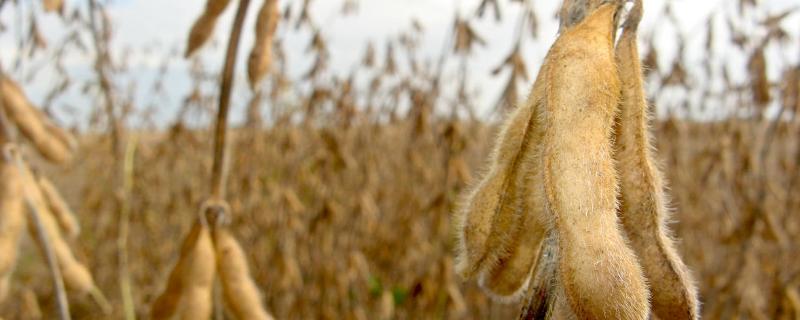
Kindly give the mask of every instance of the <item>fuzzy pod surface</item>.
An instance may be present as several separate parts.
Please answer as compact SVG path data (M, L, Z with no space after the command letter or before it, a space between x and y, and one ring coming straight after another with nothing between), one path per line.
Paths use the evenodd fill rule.
M620 218L633 248L638 255L651 289L651 301L653 313L661 319L698 319L697 293L688 269L678 254L665 222L668 217L667 200L662 175L655 160L649 125L648 107L643 85L642 72L637 45L637 28L642 15L642 2L638 0L629 14L616 49L616 58L622 86L622 100L616 128L615 150L621 190Z
M455 213L454 221L457 232L456 272L466 280L487 269L491 269L501 257L507 255L513 241L513 230L520 220L519 203L516 174L525 138L528 133L528 126L533 115L533 108L529 106L520 106L511 113L503 124L490 157L488 171L473 189L469 191L461 202Z
M547 72L541 72L534 84L532 92L524 108L530 108L532 112L526 125L531 133L525 137L520 152L519 167L514 177L508 177L514 179L517 186L514 196L519 204L517 210L520 217L514 224L508 226L508 230L493 230L493 232L506 232L511 237L507 252L499 257L496 263L483 271L479 280L480 286L498 300L512 302L518 300L526 290L540 252L549 221L545 214L545 199L541 171L542 157L541 141L543 136L543 124L539 114L544 103L546 84L543 75ZM547 58L540 70L548 69Z
M548 87L544 113L546 124L544 139L544 179L548 208L552 212L558 235L559 257L559 283L563 285L566 298L577 317L589 319L647 319L649 315L649 293L642 270L633 251L628 247L617 214L617 178L612 157L613 149L611 140L615 115L620 101L620 84L614 59L613 42L616 15L620 7L616 4L604 4L576 26L566 29L551 48L553 63L547 74Z

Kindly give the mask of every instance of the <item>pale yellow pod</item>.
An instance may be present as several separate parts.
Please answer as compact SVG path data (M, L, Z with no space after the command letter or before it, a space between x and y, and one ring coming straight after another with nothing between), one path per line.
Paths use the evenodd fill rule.
M197 320L210 319L213 311L213 305L212 301L213 287L208 287L192 286L187 288L182 295L176 318L182 320Z
M197 19L193 25L189 34L185 56L189 57L209 39L212 35L218 18L227 7L230 1L231 0L208 0L204 11Z
M667 201L662 175L656 164L649 127L648 107L645 95L637 43L637 28L642 15L642 0L637 0L626 21L623 32L616 49L616 58L622 85L622 101L618 118L615 143L617 166L620 178L621 196L620 216L624 227L632 246L639 258L651 288L651 301L653 312L659 319L695 319L699 318L697 291L687 268L676 251L673 241L670 237L666 221L668 216Z
M649 293L642 270L633 251L628 247L617 214L617 178L612 155L612 135L614 120L620 101L620 84L614 59L613 42L616 15L620 7L616 4L604 4L576 26L563 32L551 49L553 64L547 71L548 89L544 114L547 125L544 137L544 179L548 208L552 212L558 234L559 256L559 278L570 306L579 318L592 319L647 319L649 315Z
M0 303L6 298L10 283L10 279L16 264L17 257L19 252L19 242L26 223L22 190L22 182L15 165L6 161L0 160Z
M37 180L38 180L39 187L50 210L54 215L62 231L70 238L76 238L80 232L80 225L76 216L53 184L44 176L40 175Z
M4 301L7 296L8 296L8 292L10 291L11 281L11 277L9 273L8 275L6 275L0 276L0 302Z
M523 139L524 144L518 170L513 178L517 187L515 196L519 204L521 219L509 230L495 230L511 233L511 239L507 254L500 256L496 264L484 270L480 276L479 283L484 290L491 294L496 300L508 302L515 302L521 298L527 287L540 252L541 247L551 219L545 213L546 201L543 186L541 141L543 136L543 124L540 118L539 112L545 99L545 87L544 77L538 76L527 104L533 111L533 115L527 124L532 133L528 139ZM540 75L547 74L543 70L548 68L547 58L540 70Z
M223 294L226 304L238 320L239 319L266 320L273 319L271 315L267 313L262 304L260 291L251 277L245 254L239 244L227 229L216 229L213 233L216 252L217 266L220 279L223 289Z
M64 238L53 214L46 203L45 198L32 172L24 164L20 168L20 173L22 180L24 193L26 197L37 212L40 222L50 244L52 250L55 256L65 284L68 289L84 294L90 293L97 290L92 276L88 268L76 259L71 250L68 244ZM41 239L36 235L37 231L35 223L28 221L28 231L32 238L36 239L37 243L42 247Z
M63 6L63 0L43 0L43 7L45 12L57 12L62 10Z
M272 62L272 44L280 16L278 2L278 0L265 0L259 11L255 27L254 45L248 60L248 77L251 87L255 87L264 76L268 72Z
M196 319L208 319L211 314L211 294L216 271L215 254L211 237L208 228L200 222L196 222L182 243L179 259L170 273L166 287L154 302L151 308L151 319L171 319L176 316L182 320L186 316L192 316Z
M488 171L476 187L469 191L456 209L453 220L457 234L456 271L462 278L469 279L481 271L494 265L500 257L506 255L513 239L513 231L520 219L515 177L521 151L530 120L533 115L533 109L528 106L520 106L511 113L504 123L492 152Z
M67 133L50 122L43 113L34 107L25 95L21 88L8 77L3 77L0 80L0 89L2 104L8 116L17 126L22 134L31 141L41 155L50 161L61 164L67 162L72 158L75 145L74 139Z

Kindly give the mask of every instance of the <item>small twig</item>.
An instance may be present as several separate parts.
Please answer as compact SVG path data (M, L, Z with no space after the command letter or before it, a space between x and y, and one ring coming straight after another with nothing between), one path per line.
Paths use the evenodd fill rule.
M102 90L111 136L112 148L114 158L118 159L120 152L120 146L121 132L120 123L116 114L116 106L113 85L108 72L108 68L111 64L111 59L107 45L101 34L107 33L108 25L104 22L98 24L96 16L99 10L103 10L103 8L98 8L97 0L89 0L89 18L91 33L97 57L94 66L95 71L98 77L98 82Z
M228 112L229 111L231 90L234 82L234 72L243 23L250 0L240 0L239 4L233 24L227 50L225 62L222 73L219 101L218 112L216 120L214 140L213 162L211 183L212 187L211 193L213 198L221 200L225 195L225 184L227 171L226 162L226 139Z
M59 315L59 319L63 320L67 320L71 319L68 299L61 272L59 268L57 258L53 251L48 237L41 222L38 210L31 199L29 194L23 192L24 200L29 210L28 211L35 226L37 235L41 244L41 249L49 268L52 278L54 289L56 292L56 298ZM13 161L21 175L26 175L28 170L16 150L12 150L14 147L10 144L6 144L3 148L3 153L4 161Z
M120 210L119 233L117 243L118 247L120 292L122 299L124 316L126 320L134 320L136 319L128 261L128 239L130 231L130 198L133 184L134 162L134 158L136 150L137 140L136 135L131 135L130 141L128 141L125 151L123 167L123 198Z

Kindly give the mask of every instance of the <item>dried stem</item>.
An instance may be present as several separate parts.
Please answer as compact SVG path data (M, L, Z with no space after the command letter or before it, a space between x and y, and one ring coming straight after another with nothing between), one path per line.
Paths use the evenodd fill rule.
M134 159L137 141L136 136L132 136L127 144L124 157L123 170L123 199L121 205L120 212L119 231L117 243L118 247L119 271L120 292L122 299L124 316L126 320L132 320L136 319L135 309L132 292L130 273L128 265L128 239L130 231L130 198L133 185Z
M106 41L102 36L108 33L106 21L99 25L97 19L98 10L104 10L98 7L97 0L89 0L89 7L90 10L89 15L90 29L97 56L94 65L95 71L98 77L98 82L102 91L110 130L113 154L116 160L120 155L120 149L121 129L116 113L116 105L111 81L108 72L108 68L111 64L111 60Z
M229 39L225 62L222 73L218 110L215 128L213 157L212 178L211 182L212 186L211 194L214 199L224 199L225 193L226 169L226 138L228 113L230 105L230 96L234 81L233 77L234 73L239 43L244 20L246 16L246 12L250 2L249 0L240 0Z

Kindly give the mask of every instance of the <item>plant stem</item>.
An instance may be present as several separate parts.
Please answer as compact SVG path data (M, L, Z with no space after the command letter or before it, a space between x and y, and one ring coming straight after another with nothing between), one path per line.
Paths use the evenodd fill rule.
M132 292L132 288L128 263L128 239L130 231L130 203L133 183L134 163L134 158L136 150L137 140L136 135L131 135L126 147L125 152L123 166L123 197L120 210L119 233L117 243L118 247L120 292L122 299L124 315L126 320L136 320L135 309Z
M239 4L233 24L227 50L225 62L221 76L221 81L218 110L215 127L213 159L212 176L211 180L212 188L211 192L212 198L222 200L225 196L225 184L227 171L226 162L226 143L227 123L231 92L234 81L233 77L235 68L239 42L246 13L250 0L240 0Z
M116 106L113 85L109 75L109 69L111 65L111 59L107 44L108 39L104 39L103 35L108 33L108 26L106 21L97 21L97 15L102 13L103 8L98 5L97 0L89 0L89 15L90 29L97 56L94 65L94 67L103 96L107 115L107 119L110 130L112 149L114 159L118 159L121 152L120 143L122 132L121 133L120 122L116 114Z

